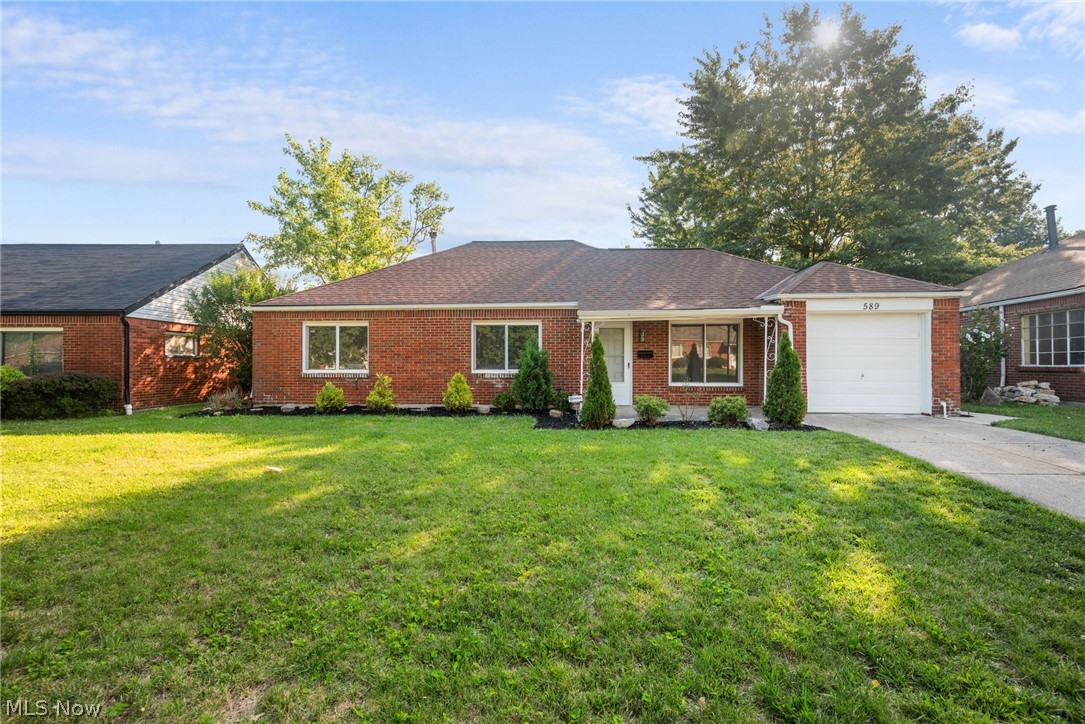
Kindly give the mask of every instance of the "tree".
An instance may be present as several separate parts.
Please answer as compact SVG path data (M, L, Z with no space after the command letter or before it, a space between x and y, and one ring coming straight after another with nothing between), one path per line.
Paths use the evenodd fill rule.
M276 219L280 232L272 235L249 234L246 238L264 254L270 268L296 267L302 274L314 276L323 284L383 267L406 259L429 233L443 231L443 218L453 208L444 204L449 198L435 182L417 183L405 197L404 191L414 178L409 174L395 169L380 174L382 165L368 155L355 156L345 149L338 159L331 158L331 142L323 136L317 144L310 139L304 147L287 134L284 153L296 162L300 174L296 179L282 169L268 203L249 201L249 208Z
M792 345L788 334L784 333L780 342L778 357L767 381L767 391L762 411L770 421L787 426L796 426L801 425L806 415L807 403L802 387L800 358Z
M960 353L961 387L962 394L966 400L978 400L987 386L987 381L995 366L1006 354L1008 341L1006 331L996 308L976 309L966 315L960 331Z
M614 419L616 411L611 385L606 365L605 352L600 336L596 334L592 340L588 384L581 410L581 423L589 429L598 429L610 424Z
M739 44L727 60L715 49L698 60L679 119L686 142L679 150L657 151L643 158L650 170L636 210L630 209L635 234L657 247L706 247L800 268L825 259L942 283L955 283L1019 256L1043 243L1044 217L1032 200L1037 188L1009 159L1017 143L1001 130L988 131L968 109L972 91L965 85L928 103L924 77L912 48L899 46L900 25L868 30L861 15L844 6L838 18L822 20L818 12L804 6L784 10L780 29L769 20L755 45Z
M510 391L522 408L532 412L545 411L554 402L555 394L552 385L553 375L548 365L549 353L539 348L534 339L530 339L525 346L520 358L518 371L511 383Z
M242 268L232 273L217 273L208 277L207 284L193 292L186 304L186 309L202 332L203 352L222 360L244 390L251 390L252 372L252 313L246 309L258 302L292 292L294 288L259 269Z

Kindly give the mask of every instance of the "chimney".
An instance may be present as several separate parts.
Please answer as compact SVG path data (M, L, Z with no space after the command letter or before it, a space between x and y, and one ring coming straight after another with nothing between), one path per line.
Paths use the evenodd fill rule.
M432 230L429 232L429 236L431 243L431 253L433 254L437 253L437 237L438 235L436 230ZM1050 217L1050 213L1054 212L1048 212Z
M1056 205L1050 205L1045 208L1047 221L1048 249L1053 250L1057 249L1059 244L1055 213Z

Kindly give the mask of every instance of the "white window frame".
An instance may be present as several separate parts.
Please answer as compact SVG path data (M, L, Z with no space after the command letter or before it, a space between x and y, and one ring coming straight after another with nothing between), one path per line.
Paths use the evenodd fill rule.
M165 335L163 349L164 353L167 358L185 358L194 359L199 357L200 353L200 342L199 335L195 333L175 332L166 331ZM193 354L172 354L167 351L167 341L169 337L183 337L195 340L195 350Z
M1078 308L1064 309L1041 311L1021 315L1020 320L1021 367L1050 368L1078 368L1085 365L1070 363L1070 355L1074 353L1070 349L1070 313L1077 311L1083 311ZM1025 331L1028 326L1027 320L1033 317L1037 317L1043 314L1065 314L1065 325L1067 329L1067 338L1066 364L1043 364L1037 361L1029 362L1025 361L1029 353L1035 360L1039 358L1038 344L1039 340L1028 340L1033 344L1033 349L1029 351L1025 337ZM1054 342L1054 336L1050 340Z
M725 319L723 320L696 321L688 320L668 320L668 338L666 363L669 386L673 388L695 387L700 388L739 388L744 386L744 320ZM738 382L672 382L671 366L672 332L674 326L698 326L704 327L722 325L738 325L738 358L737 362ZM703 340L707 340L707 329L703 333ZM703 341L701 345L706 345L707 341Z
M471 331L471 369L473 374L486 375L503 375L514 374L519 371L519 367L511 367L509 358L508 341L508 326L535 326L538 331L538 348L543 350L542 335L542 320L488 320L472 322ZM483 326L494 326L505 327L505 343L504 347L505 359L505 365L503 369L478 369L476 365L476 328Z
M369 322L365 320L350 321L346 320L337 320L333 321L324 321L304 322L302 326L303 331L302 350L302 373L306 375L334 376L365 376L369 375L370 344L371 340L368 332ZM339 327L367 327L367 344L366 369L340 369L340 336ZM335 340L336 349L335 356L336 369L308 369L309 351L309 329L315 327L336 327Z
M65 368L65 358L63 352L63 341L64 327L4 327L0 329L0 356L2 356L2 336L6 333L21 333L25 332L42 333L60 333L62 337L61 366L62 372Z

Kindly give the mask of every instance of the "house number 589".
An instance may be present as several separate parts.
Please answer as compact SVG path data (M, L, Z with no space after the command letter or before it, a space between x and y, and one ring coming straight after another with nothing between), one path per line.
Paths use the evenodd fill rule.
M880 306L880 302L863 302L863 310L877 310Z

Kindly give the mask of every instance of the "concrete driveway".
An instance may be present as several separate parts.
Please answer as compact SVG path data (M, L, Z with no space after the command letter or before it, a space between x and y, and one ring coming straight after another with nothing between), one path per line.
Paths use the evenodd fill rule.
M963 419L930 417L918 415L810 414L805 423L836 431L847 432L928 462L940 468L976 479L1080 520L1085 520L1085 444L1004 428L996 428Z

